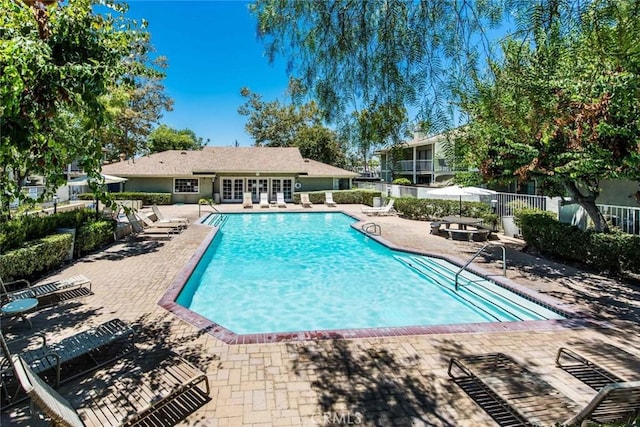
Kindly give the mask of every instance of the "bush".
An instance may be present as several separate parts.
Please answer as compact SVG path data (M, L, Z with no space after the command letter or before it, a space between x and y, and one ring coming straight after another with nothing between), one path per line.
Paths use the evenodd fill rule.
M117 193L109 193L115 200L141 200L143 205L151 205L155 204L160 205L167 205L172 204L172 193L157 193L135 192L119 192ZM81 200L94 200L96 196L92 193L85 193L78 196Z
M346 190L332 191L334 201L338 204L364 204L369 206L373 206L373 197L382 197L382 192L370 190L354 189L356 190ZM322 190L324 191L308 192L310 201L315 204L324 204L325 200L325 193L328 191ZM300 204L300 193L294 193L293 198L293 203Z
M69 234L55 234L43 238L28 242L22 247L8 252L0 256L0 276L4 280L8 281L23 278L31 279L64 263L64 261L71 247L73 237Z
M392 184L399 185L408 186L412 184L412 182L408 179L403 177L401 178L397 178L392 181Z
M455 200L431 199L419 199L411 197L396 198L394 207L406 218L416 220L428 221L441 219L443 217L451 215L459 215L477 218L482 218L488 224L492 224L495 219L491 208L488 204L480 202L462 202L462 213L460 210L460 202Z
M117 222L108 220L85 224L77 230L74 251L75 256L80 256L92 252L97 249L101 248L114 241L114 233Z
M0 253L21 247L24 242L41 238L55 233L57 228L78 228L84 224L94 219L96 214L93 210L87 209L77 209L72 211L59 212L53 215L42 216L34 215L27 215L14 218L9 221L0 224Z
M520 228L527 244L541 253L557 259L581 263L588 265L599 271L605 271L615 274L619 274L624 271L635 273L640 273L640 237L618 231L610 233L599 233L592 230L583 231L576 227L558 222L551 213L532 209L523 209L516 212L516 222Z

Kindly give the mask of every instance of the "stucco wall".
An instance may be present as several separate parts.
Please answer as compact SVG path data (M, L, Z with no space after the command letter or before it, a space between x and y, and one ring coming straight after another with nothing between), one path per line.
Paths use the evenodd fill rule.
M329 190L334 190L333 185L333 178L307 178L301 177L296 181L301 184L301 188L294 190L297 192L307 192Z
M182 203L195 204L202 198L213 197L212 183L210 178L199 178L199 193L193 194L177 194L173 193L173 178L131 178L126 182L125 191L138 192L145 192L172 193L172 199L173 203Z
M618 206L640 207L640 203L637 202L635 196L636 192L640 191L640 187L639 182L627 180L608 180L606 181L601 181L600 184L601 191L596 203Z

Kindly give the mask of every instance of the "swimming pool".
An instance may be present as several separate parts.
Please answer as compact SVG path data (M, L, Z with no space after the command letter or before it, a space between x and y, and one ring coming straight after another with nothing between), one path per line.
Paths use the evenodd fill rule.
M339 212L319 213L264 213L230 214L198 262L176 300L178 304L237 334L259 334L303 331L388 328L416 325L437 325L470 324L532 320L557 320L565 318L557 309L538 304L526 295L518 295L492 281L466 271L462 273L458 292L454 289L453 278L459 267L443 259L428 257L390 249L352 227L357 220Z

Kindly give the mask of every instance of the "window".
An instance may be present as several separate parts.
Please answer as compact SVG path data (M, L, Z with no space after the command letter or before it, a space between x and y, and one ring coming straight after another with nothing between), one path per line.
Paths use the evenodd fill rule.
M176 178L174 181L174 193L199 193L199 178L193 178L186 179Z

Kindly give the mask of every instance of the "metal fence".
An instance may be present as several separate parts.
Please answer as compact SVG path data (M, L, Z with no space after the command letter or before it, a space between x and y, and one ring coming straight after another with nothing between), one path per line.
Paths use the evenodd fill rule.
M494 199L497 200L496 213L501 217L508 216L512 216L517 209L526 208L530 208L543 210L547 210L547 196L530 195L511 193L506 193L500 192L496 194Z
M615 227L619 228L626 233L640 235L640 208L633 207L609 205L597 204L598 208L605 218Z

